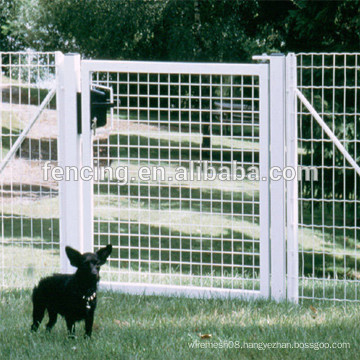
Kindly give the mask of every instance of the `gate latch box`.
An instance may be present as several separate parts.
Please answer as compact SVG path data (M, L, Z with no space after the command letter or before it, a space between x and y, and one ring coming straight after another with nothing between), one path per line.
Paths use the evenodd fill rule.
M105 88L101 86L101 89L96 89L94 88L90 90L90 124L89 124L92 129L95 124L95 128L97 128L105 126L107 121L107 110L115 106L114 102L112 100L112 96L110 89ZM82 133L81 122L81 93L77 94L78 129L78 133Z

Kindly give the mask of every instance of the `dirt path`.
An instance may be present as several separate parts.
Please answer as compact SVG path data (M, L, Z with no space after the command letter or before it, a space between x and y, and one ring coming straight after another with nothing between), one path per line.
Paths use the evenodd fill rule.
M57 150L58 126L56 110L47 109L43 111L39 119L32 128L14 157L6 167L0 177L0 184L3 190L21 186L25 190L26 187L36 186L56 190L58 189L58 183L53 180L44 181L42 167L46 161L50 161L51 166L57 166ZM97 130L94 140L98 145L94 147L95 157L99 152L101 154L109 149L108 139L111 134L118 133L136 133L143 134L149 131L159 130L158 127L126 120L121 120L115 119L111 127L110 121L107 126ZM39 106L31 105L11 104L1 103L1 114L12 113L12 118L17 119L17 123L23 128L37 112ZM9 125L4 122L3 126Z

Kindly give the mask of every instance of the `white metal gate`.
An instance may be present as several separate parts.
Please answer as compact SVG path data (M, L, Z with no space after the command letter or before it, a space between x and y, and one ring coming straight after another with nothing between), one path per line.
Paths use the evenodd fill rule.
M107 176L101 180L62 183L74 191L62 203L67 212L63 214L62 224L79 221L83 225L77 232L63 238L64 242L88 251L110 242L114 248L108 267L103 270L102 285L137 293L167 293L197 296L209 296L215 294L230 296L269 296L269 256L269 64L218 64L162 63L108 61L81 61L82 135L72 135L76 126L64 123L68 156L83 167L109 167L114 171L121 168L128 172L128 178L120 185L118 179ZM98 129L94 135L90 127L90 89L99 86L112 88L115 107L106 127ZM74 94L80 90L76 69L80 67L80 59L75 56L64 56L63 88L73 90L64 95L64 103L70 112L75 107ZM259 175L262 181L236 180L233 176L237 166L240 177L242 168L253 177ZM149 180L140 177L149 171ZM215 173L216 177L212 182L209 176ZM66 270L66 257L62 269Z
M268 182L237 181L231 177L221 182L220 173L233 172L235 166L243 166L247 171L252 165L260 168L260 176L267 177L268 170L268 65L241 65L83 61L82 66L83 122L85 139L91 141L88 110L90 106L89 88L99 85L113 88L115 104L112 124L96 134L93 147L89 146L90 153L84 153L86 165L92 166L92 154L98 166L123 167L127 178L120 187L117 179L108 178L89 184L94 191L93 215L94 223L93 232L95 248L111 241L115 249L104 278L107 285L138 293L187 293L201 296L214 293L236 295L267 296L269 291L268 250ZM218 176L212 181L206 179L206 166L216 172ZM141 176L141 172L150 174L148 181ZM181 181L179 173L185 177Z

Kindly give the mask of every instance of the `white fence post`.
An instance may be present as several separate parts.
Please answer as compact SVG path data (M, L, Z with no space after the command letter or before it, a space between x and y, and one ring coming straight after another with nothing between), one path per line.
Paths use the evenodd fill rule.
M285 182L282 172L285 166L285 56L281 54L270 55L270 164L271 168L278 167L278 170L273 171L273 175L279 179L270 179L270 230L271 252L271 296L275 301L280 301L286 299L286 260L285 227Z
M296 176L293 180L287 181L287 197L286 201L287 205L286 209L287 213L287 296L287 300L298 303L298 181ZM286 149L286 165L297 170L298 163L297 144L297 99L295 91L297 87L297 76L296 57L294 53L287 54L286 61Z
M76 54L70 54L64 55L58 52L56 56L57 80L57 108L59 129L58 150L58 164L63 169L65 174L65 167L72 166L77 169L81 168L80 145L80 139L77 128L77 94L80 90L80 55ZM74 171L71 171L71 180L68 181L62 180L59 185L60 199L60 255L61 271L66 273L73 272L73 268L68 261L64 247L68 245L82 251L82 232L81 221L82 217L81 196L81 180L74 177Z

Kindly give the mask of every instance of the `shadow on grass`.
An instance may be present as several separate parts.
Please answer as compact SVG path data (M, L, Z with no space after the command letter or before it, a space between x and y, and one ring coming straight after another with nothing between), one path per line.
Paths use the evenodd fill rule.
M183 187L176 184L172 185L171 183L157 186L151 186L147 183L141 184L129 184L120 186L116 183L99 183L94 186L94 194L105 195L110 194L123 197L130 197L132 202L140 204L142 209L165 210L189 210L201 212L209 212L223 214L242 214L250 216L259 215L258 191L248 192L235 191L212 188L188 187ZM259 219L255 216L254 223L259 223Z
M7 86L2 89L2 102L7 103L26 105L40 105L47 95L48 95L49 91L48 89L43 89L31 87L21 86L17 84L13 84L8 86ZM50 109L56 109L56 94L51 101L49 105Z
M17 129L12 129L10 132L10 129L6 127L2 127L0 136L1 140L1 145L2 149L0 151L4 152L3 153L2 156L5 157L5 154L9 151L11 147L16 141L21 131Z
M0 220L0 227L3 226L4 232L4 246L11 246L20 243L29 243L33 248L52 249L51 243L59 243L59 218L29 218L24 216L20 217L16 217L11 214L3 214L3 216Z
M300 264L299 273L306 276L326 279L329 278L333 279L338 278L338 279L359 280L360 276L359 272L355 270L360 268L360 259L355 257L355 255L325 254L321 254L313 252L310 250L304 250L299 255Z
M176 160L181 164L181 160L185 161L191 160L195 161L201 158L200 154L201 150L199 144L186 141L178 141L162 139L156 139L140 135L126 135L119 134L110 136L109 141L111 146L110 151L110 157L114 159L137 159L148 160L150 165L152 160L155 166L159 161ZM230 162L233 161L258 163L259 159L258 151L250 150L242 150L232 149L226 146L214 146L210 149L203 149L203 155L206 155L206 159L210 159L214 161ZM186 161L183 165L186 166Z
M136 271L169 272L175 273L180 272L190 274L215 274L239 272L243 275L247 273L253 275L258 273L259 256L250 254L259 252L259 242L248 239L248 235L229 229L221 236L217 238L181 232L162 226L149 226L148 224L132 223L109 224L108 222L101 222L95 221L94 230L96 234L96 243L104 245L110 243L118 248L113 249L112 258L122 258L121 262L111 260L111 266L116 268L129 269ZM55 243L59 243L59 219L12 218L9 214L5 214L4 219L0 222L0 226L4 225L4 246L10 247L15 246L30 246L35 249L52 250Z
M168 227L137 223L114 223L104 222L95 221L94 228L97 235L95 240L103 245L110 243L120 248L114 250L113 257L124 259L119 263L112 261L111 266L126 269L149 271L178 272L198 274L218 274L222 271L231 272L234 264L241 270L243 266L259 266L259 256L245 255L249 253L258 253L260 244L247 239L249 235L229 229L216 239L198 234L188 234L174 230ZM34 248L45 249L52 249L54 243L59 243L59 219L14 218L9 214L4 214L4 218L0 220L0 224L4 229L4 246L11 246L28 243ZM360 260L351 255L320 254L305 250L299 254L300 259L300 274L311 277L356 280L359 276L355 269L360 269ZM244 254L230 254L233 252L239 252ZM151 265L149 259L155 262Z
M117 247L113 250L112 257L121 261L111 261L111 265L119 268L140 271L183 273L198 275L213 274L219 275L223 272L231 273L235 271L243 274L248 273L252 276L258 273L259 255L250 255L250 253L259 253L259 242L248 239L246 234L229 230L219 238L214 239L208 236L181 233L170 228L162 226L161 227L144 224L125 223L121 224L101 223L96 222L94 230L96 234L96 243L102 245L109 243ZM255 270L249 268L255 266Z

